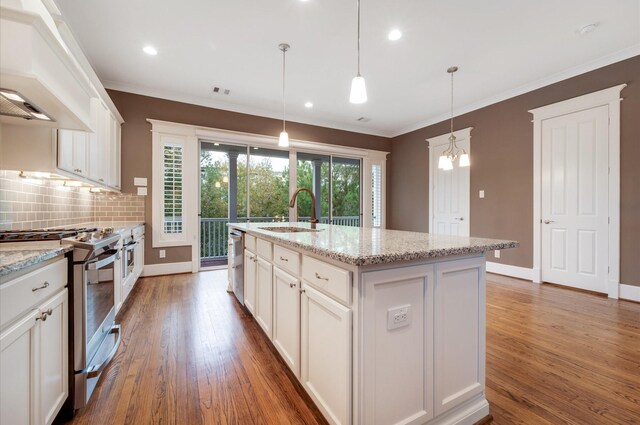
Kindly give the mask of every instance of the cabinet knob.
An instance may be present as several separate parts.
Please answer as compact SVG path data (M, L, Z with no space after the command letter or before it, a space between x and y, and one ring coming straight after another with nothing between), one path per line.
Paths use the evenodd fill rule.
M38 316L36 319L36 320L46 321L48 316L52 315L52 309L50 308L44 311L43 311L39 318Z
M104 182L104 179L100 178L99 180L100 182Z
M297 286L297 284L295 283L291 283L289 284L291 289L292 288L293 288Z
M49 282L45 281L42 286L38 287L32 288L32 292L36 292L36 291L47 288L50 285Z
M307 291L304 289L300 289L300 293L304 293Z

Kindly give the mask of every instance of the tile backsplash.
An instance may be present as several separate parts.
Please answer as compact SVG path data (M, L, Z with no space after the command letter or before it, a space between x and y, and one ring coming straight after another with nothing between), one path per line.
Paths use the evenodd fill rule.
M79 188L65 187L54 181L50 180L25 179L19 176L17 172L0 170L0 230L21 230L79 225L96 222L115 221L144 221L144 197L124 194L90 193L88 188Z

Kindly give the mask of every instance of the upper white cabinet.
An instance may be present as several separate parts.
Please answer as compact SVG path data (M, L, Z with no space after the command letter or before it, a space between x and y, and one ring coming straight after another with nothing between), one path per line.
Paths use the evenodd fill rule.
M88 167L88 160L89 134L85 132L68 130L58 130L58 168L65 171L87 177L89 172Z

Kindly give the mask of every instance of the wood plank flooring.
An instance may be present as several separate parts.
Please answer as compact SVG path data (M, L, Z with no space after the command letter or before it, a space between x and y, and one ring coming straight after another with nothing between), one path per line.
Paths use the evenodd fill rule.
M274 351L257 325L226 291L226 271L208 272L141 279L118 317L123 327L123 342L116 358L107 369L90 403L68 424L322 424L326 422ZM549 285L539 285L488 274L487 305L487 394L495 424L640 424L640 304L614 300Z

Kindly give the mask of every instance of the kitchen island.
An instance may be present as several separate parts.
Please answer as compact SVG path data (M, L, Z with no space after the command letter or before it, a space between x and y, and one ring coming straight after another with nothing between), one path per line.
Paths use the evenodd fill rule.
M485 395L485 251L518 247L518 242L343 226L302 223L241 223L228 226L245 233L243 259L230 257L230 267L242 267L244 271L244 303L286 363L330 423L343 424L472 424L489 416L489 407Z

